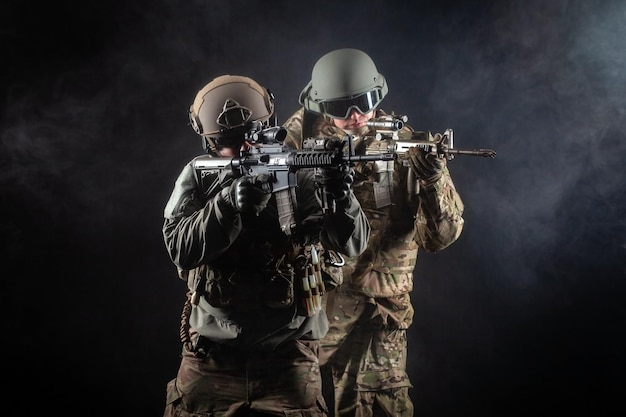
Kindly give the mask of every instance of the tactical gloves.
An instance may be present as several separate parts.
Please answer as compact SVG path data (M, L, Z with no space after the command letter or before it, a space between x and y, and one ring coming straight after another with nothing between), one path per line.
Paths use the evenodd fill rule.
M316 177L317 184L329 195L337 202L341 202L349 197L351 185L354 180L354 173L353 169L346 165L341 165L337 167L320 169Z
M252 178L244 176L237 178L228 186L222 190L221 195L224 200L241 213L254 213L258 215L266 206L271 196L271 186L269 175L259 175Z
M443 173L444 160L433 153L427 152L418 146L409 148L407 152L407 158L410 166L418 179L425 185L429 185L434 183L440 179ZM441 141L441 134L438 133L434 135L435 142Z

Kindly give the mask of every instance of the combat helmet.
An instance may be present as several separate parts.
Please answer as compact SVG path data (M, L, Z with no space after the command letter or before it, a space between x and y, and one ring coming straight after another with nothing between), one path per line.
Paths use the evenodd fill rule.
M307 110L341 119L347 118L352 108L364 114L376 108L387 94L388 88L385 78L378 70L372 59L363 51L351 48L344 48L332 51L321 57L313 67L311 80L302 91L299 98L300 103Z
M223 75L215 78L203 87L197 94L189 110L189 123L196 133L203 137L203 145L207 152L216 152L219 147L235 147L242 144L244 139L252 132L261 130L275 124L274 109L274 97L271 92L249 77L236 75Z

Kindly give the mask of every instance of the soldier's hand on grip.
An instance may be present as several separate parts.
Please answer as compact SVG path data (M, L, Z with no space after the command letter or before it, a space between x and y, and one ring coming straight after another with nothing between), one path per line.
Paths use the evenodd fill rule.
M348 165L342 165L338 167L328 168L321 169L316 178L318 184L324 188L325 192L331 195L336 202L344 201L349 196L351 185L354 180L354 171Z
M252 213L259 214L266 206L271 196L271 183L268 175L259 175L253 178L247 177L239 177L227 188L223 190L222 195L226 201L232 205L238 212L245 213Z
M444 160L438 157L435 153L427 152L419 146L415 146L408 149L407 156L409 164L417 178L425 184L432 184L441 178L443 172ZM434 135L435 143L441 140L442 134L438 133Z

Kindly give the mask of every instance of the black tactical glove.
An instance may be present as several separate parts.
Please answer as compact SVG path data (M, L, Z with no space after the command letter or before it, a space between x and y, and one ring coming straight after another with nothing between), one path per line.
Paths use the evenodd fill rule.
M413 146L407 152L407 158L410 166L418 179L425 185L433 184L441 178L443 172L444 160L436 155L435 153L427 152L418 146ZM436 143L441 140L441 134L437 133L434 137Z
M259 175L253 178L244 176L235 179L234 182L222 190L221 195L223 199L235 208L238 212L245 213L254 213L258 215L266 206L271 196L271 186L269 175Z
M351 185L354 180L354 172L352 168L346 165L341 165L338 167L324 168L319 171L316 177L317 184L322 187L325 192L332 197L335 202L341 202L349 197Z

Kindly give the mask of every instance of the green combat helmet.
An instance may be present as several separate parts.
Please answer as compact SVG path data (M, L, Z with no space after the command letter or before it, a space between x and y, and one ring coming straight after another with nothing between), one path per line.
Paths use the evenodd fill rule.
M321 57L313 67L311 80L300 94L299 100L306 110L331 116L335 118L344 119L348 117L351 110L355 109L364 114L374 110L386 95L389 90L384 76L378 72L376 65L370 57L362 51L350 48L345 48L332 51Z

